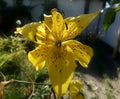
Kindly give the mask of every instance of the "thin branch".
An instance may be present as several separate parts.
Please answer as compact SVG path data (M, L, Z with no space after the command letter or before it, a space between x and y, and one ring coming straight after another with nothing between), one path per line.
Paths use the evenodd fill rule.
M19 80L14 80L13 78L13 82L20 83L28 84L32 84L32 82L25 81ZM51 85L47 83L36 83L34 82L35 85Z
M53 89L52 90L54 99L57 99L55 93Z
M52 96L52 92L51 90L49 97L48 95L48 99L52 99L51 96Z
M4 81L1 82L7 84L8 84L13 82L18 83L31 84L33 84L33 81L31 82L19 80L13 79L6 81L6 79L5 75L1 72L0 73L2 76ZM51 85L47 83L36 83L34 82L35 85ZM30 78L29 77L29 79L30 79Z
M29 97L28 99L32 99L31 98L33 95L35 90L35 86L34 82L30 76L28 76L28 77L32 83L32 92Z
M64 99L64 97L61 97L61 99Z
M17 80L13 79L13 82L20 83L31 84L33 83L31 82L19 80ZM37 82L36 84L38 84Z
M6 81L6 79L5 75L1 72L0 72L2 76L4 81Z

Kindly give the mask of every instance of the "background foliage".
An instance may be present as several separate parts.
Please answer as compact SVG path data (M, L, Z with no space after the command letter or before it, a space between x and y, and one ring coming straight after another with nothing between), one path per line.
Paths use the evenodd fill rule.
M6 80L8 80L12 79L24 81L31 82L30 79L38 84L35 85L35 89L34 94L32 98L33 99L38 99L39 96L39 99L44 99L44 98L49 96L51 89L49 85L50 84L47 73L47 68L45 67L42 71L38 72L36 72L34 68L30 62L28 61L27 56L27 52L28 50L32 50L32 47L33 49L35 45L31 42L26 40L21 37L16 37L11 36L7 37L0 37L0 71L3 75L4 74ZM25 99L29 97L32 92L33 88L32 84L23 83L13 82L6 86L5 86L4 90L3 99ZM4 80L2 75L0 75L0 81L2 81ZM47 85L42 84L40 83L44 83ZM32 46L30 48L30 45L34 45Z

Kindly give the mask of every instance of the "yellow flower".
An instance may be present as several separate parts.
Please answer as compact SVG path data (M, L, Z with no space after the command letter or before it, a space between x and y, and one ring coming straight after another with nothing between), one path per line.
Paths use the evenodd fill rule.
M76 17L69 17L65 19L63 19L63 17L58 11L57 13L57 9L52 9L51 11L52 15L45 15L44 13L44 21L42 22L34 22L27 24L24 26L20 28L17 28L17 31L14 33L19 33L25 36L30 40L40 45L34 50L29 52L28 57L29 59L32 63L35 66L36 70L41 70L47 63L48 69L48 71L53 88L58 97L59 97L63 96L66 92L68 88L70 82L74 74L75 68L76 68L76 64L75 61L77 60L83 67L87 67L93 54L93 49L88 46L84 45L81 43L75 40L70 40L72 39L82 32L88 25L99 13L99 11L95 12L95 13L83 15Z
M80 93L81 89L83 86L82 82L81 82L78 80L74 80L70 82L68 90L69 90L69 93L72 99L84 99L84 96Z

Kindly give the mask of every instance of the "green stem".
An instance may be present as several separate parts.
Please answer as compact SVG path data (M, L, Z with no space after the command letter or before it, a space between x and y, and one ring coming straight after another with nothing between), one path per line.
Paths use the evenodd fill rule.
M2 81L8 84L13 82L18 83L30 84L34 84L33 83L33 82L24 81L12 79L8 81ZM49 85L51 84L43 83L34 83L36 85Z

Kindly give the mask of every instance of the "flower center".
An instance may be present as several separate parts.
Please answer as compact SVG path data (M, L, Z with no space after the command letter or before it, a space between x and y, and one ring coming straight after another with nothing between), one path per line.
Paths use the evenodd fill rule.
M61 45L61 41L57 41L55 45L58 47L62 46Z

